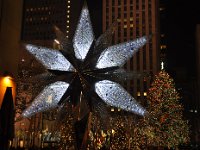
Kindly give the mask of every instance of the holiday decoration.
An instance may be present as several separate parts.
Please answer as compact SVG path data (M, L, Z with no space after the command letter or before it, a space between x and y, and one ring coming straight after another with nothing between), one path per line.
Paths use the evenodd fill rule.
M30 80L40 82L35 84L44 83L40 88L46 85L40 93L36 97L29 107L24 110L22 114L23 117L30 117L37 113L54 109L59 107L58 114L55 121L58 122L58 130L60 127L61 134L60 149L64 149L67 146L79 149L87 149L87 138L91 127L90 124L93 113L99 117L102 124L106 127L107 109L107 105L113 106L123 110L128 111L143 116L146 114L146 110L118 83L132 77L137 73L133 72L126 72L122 67L148 40L147 36L142 37L135 40L111 46L113 32L115 28L115 23L103 34L96 40L93 31L87 6L84 4L72 42L56 27L55 28L57 39L60 44L61 50L56 50L49 48L42 47L30 44L25 45L26 50L34 56L46 69L45 73L35 77L32 76ZM100 130L100 136L96 142L100 148L102 143L108 142L108 133ZM71 111L74 112L68 116L74 119L66 121L66 117L57 117L59 116L67 115L67 111ZM71 105L71 109L68 109L62 105L67 105ZM119 130L119 135L124 133ZM30 82L27 78L25 82ZM115 143L118 143L117 138Z
M123 77L126 79L127 77L124 70L120 69L125 63L129 59L136 53L138 49L144 45L147 41L147 37L145 36L135 40L112 46L110 46L111 39L109 41L113 31L113 26L96 40L95 41L88 9L84 4L72 43L68 40L60 30L56 27L56 34L61 45L62 49L61 51L33 45L29 44L26 44L26 49L38 60L45 66L48 72L51 77L50 84L46 86L43 90L35 99L32 103L22 114L25 117L30 117L36 113L41 112L60 106L63 102L67 101L73 105L81 108L82 103L86 103L90 111L95 108L96 100L101 100L107 104L128 111L144 116L146 111L130 94L125 91L122 86L115 82Z
M137 125L137 126L134 130L134 137L133 144L137 143L143 149L150 146L157 147L162 147L175 148L179 146L179 144L187 143L189 140L189 129L187 121L184 120L182 115L183 107L179 101L179 95L176 90L173 79L163 70L157 75L149 90L147 98L149 104L148 109L148 113L149 113L148 117L144 117Z

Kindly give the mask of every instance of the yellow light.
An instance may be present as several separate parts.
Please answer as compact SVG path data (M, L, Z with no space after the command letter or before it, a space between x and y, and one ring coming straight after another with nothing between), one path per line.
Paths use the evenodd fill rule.
M66 27L69 28L69 26Z
M70 6L67 7L70 8Z
M3 86L8 87L13 87L12 80L13 79L9 76L7 76L3 78Z
M67 2L70 3L70 1Z
M60 42L56 39L54 39L54 41L55 43L60 44Z
M19 147L22 148L24 147L24 142L25 141L21 140L19 142Z
M111 112L114 112L114 108L111 108Z
M147 96L147 92L144 92L144 96Z
M141 96L139 91L138 93L137 91L137 96Z
M70 13L69 9L67 12L68 13Z
M115 134L115 130L112 129L111 132L113 134Z
M67 18L69 18L69 15L67 15Z

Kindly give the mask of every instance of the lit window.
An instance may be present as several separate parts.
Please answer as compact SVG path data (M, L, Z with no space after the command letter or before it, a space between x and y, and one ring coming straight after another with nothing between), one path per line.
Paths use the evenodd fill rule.
M70 6L67 7L70 8Z
M137 92L137 96L141 96L140 92Z
M166 34L161 34L161 37L164 37L165 35Z
M118 22L121 22L121 19L117 19Z
M69 18L69 15L67 15L67 18Z
M132 24L130 24L130 27L134 27L134 25Z
M66 27L69 28L69 26Z
M70 13L70 10L68 10L67 13Z
M162 49L166 49L168 47L165 45L161 45L160 47L161 51Z
M67 2L70 3L70 1Z
M161 11L166 10L164 9L166 8L162 7L158 9Z
M144 96L147 96L147 92L144 92Z
M111 108L111 112L114 112L114 108Z

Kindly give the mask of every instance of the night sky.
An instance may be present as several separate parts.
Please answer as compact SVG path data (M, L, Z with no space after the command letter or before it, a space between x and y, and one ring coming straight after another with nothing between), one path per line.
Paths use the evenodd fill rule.
M195 63L196 59L195 52L196 54L195 43L195 36L196 24L200 23L200 5L198 5L198 0L185 1L181 0L167 0L166 5L166 17L164 22L165 24L164 28L165 27L167 42L168 49L167 50L167 66L169 70L172 70L177 68L184 68L187 72L189 76L195 76L197 67Z

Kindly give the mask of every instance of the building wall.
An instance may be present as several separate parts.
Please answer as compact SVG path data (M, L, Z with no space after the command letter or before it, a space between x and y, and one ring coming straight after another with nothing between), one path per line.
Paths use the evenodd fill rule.
M75 25L76 21L78 20L78 16L80 11L80 5L76 4L79 2L76 0L57 0L59 1L53 0L45 0L39 1L31 0L27 0L24 2L23 11L23 15L21 39L25 41L42 45L53 46L53 42L56 37L54 30L54 26L56 26L62 30L66 35L68 38L72 38L76 26ZM77 11L72 11L75 10Z
M198 90L199 88L198 92L200 90L200 68L199 70L200 64L200 24L198 24L196 28L196 45L197 57L196 61L197 59L197 73L198 85ZM200 92L197 93L199 94L198 97L198 106L200 106Z
M18 54L20 46L19 44L20 40L21 24L22 4L22 0L12 1L14 0L1 0L0 5L0 51L1 51L0 58L0 74L2 74L6 71L12 73L15 77L17 73L17 66Z
M148 43L142 48L139 51L124 67L131 71L145 72L151 75L156 74L160 68L159 53L159 36L160 38L159 29L159 4L158 0L103 0L103 31L105 31L116 19L118 24L117 29L114 35L113 43L118 43L134 39L141 36L148 35L146 36L152 35L152 37ZM133 95L139 99L143 100L146 96L147 89L150 85L150 78L141 78L137 79L134 79L127 83L126 84L127 90Z

